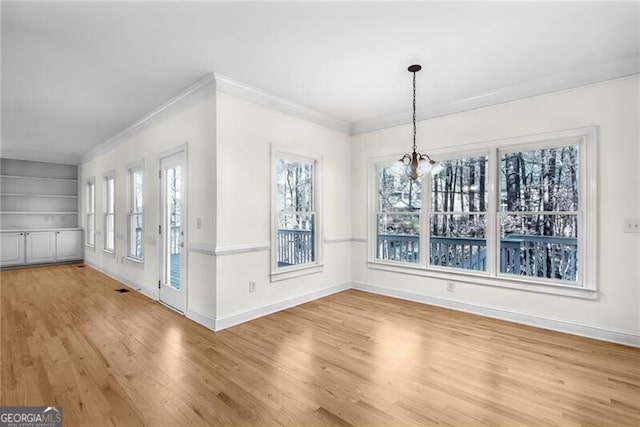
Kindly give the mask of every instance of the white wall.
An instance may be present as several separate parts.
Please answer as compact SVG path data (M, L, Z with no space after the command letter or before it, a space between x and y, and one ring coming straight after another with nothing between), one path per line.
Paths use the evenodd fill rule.
M640 174L639 105L639 79L635 77L541 96L423 121L418 124L418 148L424 152L438 148L590 126L599 126L598 216L598 287L601 292L597 301L471 284L457 283L455 293L447 292L444 280L367 269L367 243L358 241L353 243L352 278L354 282L390 291L404 291L415 295L442 299L465 303L470 307L476 306L526 314L536 318L564 320L577 325L588 325L639 337L640 325L640 234L623 234L623 218L640 218ZM366 238L367 233L367 160L382 156L400 154L410 149L411 130L409 125L357 135L352 140L352 222L354 237Z
M82 164L81 179L96 176L96 227L102 232L102 174L115 168L117 183L116 217L117 225L116 258L102 252L102 234L96 236L96 251L86 250L86 261L130 284L142 286L147 294L157 297L158 251L155 241L158 222L158 154L182 144L189 142L189 311L191 317L210 327L222 327L354 284L388 292L402 291L465 308L482 307L525 317L563 321L565 325L584 325L628 336L640 342L640 235L622 233L623 218L640 218L639 168L640 152L638 116L639 79L635 77L546 95L419 122L418 146L423 150L596 125L599 129L598 209L599 233L598 285L601 294L596 301L458 282L455 293L447 292L443 280L367 269L367 206L367 161L372 158L403 153L410 148L410 125L350 136L224 93L213 94L214 85L180 101L158 116L120 138L121 142ZM276 282L270 282L270 144L322 156L323 177L324 272ZM126 195L126 164L145 158L145 263L141 266L130 262L118 263L125 254ZM257 292L249 293L249 281L256 281ZM202 229L194 227L197 217L202 218ZM84 190L80 202L84 209Z
M351 234L350 193L350 136L240 99L227 94L217 93L217 145L218 155L217 174L218 184L217 247L239 252L216 256L217 270L217 319L222 320L294 298L341 285L348 285L350 281L350 239ZM293 147L298 151L321 155L322 163L322 210L324 237L331 242L324 242L324 272L271 283L269 275L270 263L270 214L271 176L270 143L282 147ZM248 281L256 281L256 293L249 293Z
M158 298L159 260L160 256L157 238L159 219L159 155L186 143L188 147L188 202L187 247L213 247L215 240L215 123L216 117L215 82L212 80L195 92L181 98L168 108L146 122L108 143L103 153L83 162L81 166L81 178L80 205L83 213L81 223L85 227L85 200L84 181L94 175L96 179L96 250L86 249L85 258L87 262L133 286L139 286L145 294ZM127 164L144 159L144 265L123 259L126 255L127 191ZM188 308L215 319L215 265L210 254L188 250ZM115 169L116 177L116 256L103 252L103 190L102 174ZM199 216L202 220L201 229L196 228L196 220Z

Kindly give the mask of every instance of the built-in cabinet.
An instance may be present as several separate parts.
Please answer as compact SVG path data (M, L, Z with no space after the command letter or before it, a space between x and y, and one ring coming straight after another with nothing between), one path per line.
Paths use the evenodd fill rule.
M49 231L38 231L34 232L25 232L26 242L26 263L32 264L35 263L48 263L55 262L56 258L56 251L55 232Z
M2 232L0 236L0 266L21 265L25 263L25 232Z
M82 260L83 256L83 231L78 228L79 201L78 194L78 165L69 165L1 158L0 163L0 237L0 267Z
M83 260L83 230L79 229L73 230L47 230L13 231L4 231L0 233L0 266L14 266Z
M83 251L83 230L61 230L56 232L56 261L70 261L82 259Z

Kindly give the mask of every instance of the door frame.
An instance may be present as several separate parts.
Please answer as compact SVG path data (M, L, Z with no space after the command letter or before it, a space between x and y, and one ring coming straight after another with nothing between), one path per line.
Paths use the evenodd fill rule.
M183 273L184 283L181 283L181 291L184 292L184 312L180 312L177 308L171 306L161 300L161 290L164 271L164 242L159 232L158 235L158 253L159 257L158 270L158 302L178 313L186 316L188 309L188 294L189 290L188 279L188 226L189 222L188 218L189 184L189 153L188 149L189 143L185 143L158 154L156 161L158 168L158 224L162 226L163 220L163 191L162 168L162 160L173 155L184 152L184 169L183 177L185 185L184 192L184 199L183 203L184 211L181 219L184 220L183 224L183 234L184 246L182 255L184 260L183 263L185 268Z

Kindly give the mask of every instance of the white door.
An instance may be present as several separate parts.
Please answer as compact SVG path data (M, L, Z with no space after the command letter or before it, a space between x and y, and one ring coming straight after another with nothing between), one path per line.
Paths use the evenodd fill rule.
M187 219L186 211L187 207L187 200L186 155L185 150L161 159L160 164L161 195L160 218L161 266L159 297L160 301L179 311L184 313L186 309L187 265L185 242Z
M82 259L82 240L83 235L82 230L66 230L64 231L58 231L56 235L56 259L59 261L63 261L78 260Z
M0 235L0 266L19 265L24 264L25 260L25 248L24 243L25 241L24 232L2 232Z
M55 250L55 232L51 231L45 231L41 232L26 232L26 263L48 263L56 261Z

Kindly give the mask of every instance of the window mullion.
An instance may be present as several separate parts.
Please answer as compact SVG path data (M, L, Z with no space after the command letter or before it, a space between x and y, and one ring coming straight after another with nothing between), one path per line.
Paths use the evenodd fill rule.
M487 219L486 242L487 240L487 272L490 277L496 277L499 270L498 266L499 260L500 229L498 223L498 217L497 213L499 208L499 169L498 154L497 149L491 149L489 152L488 166L489 172L489 183Z
M420 232L419 236L420 240L420 252L424 258L420 260L420 265L425 268L428 268L430 257L430 234L429 220L431 211L432 201L431 191L432 185L432 176L429 174L422 178L422 196L420 214Z

